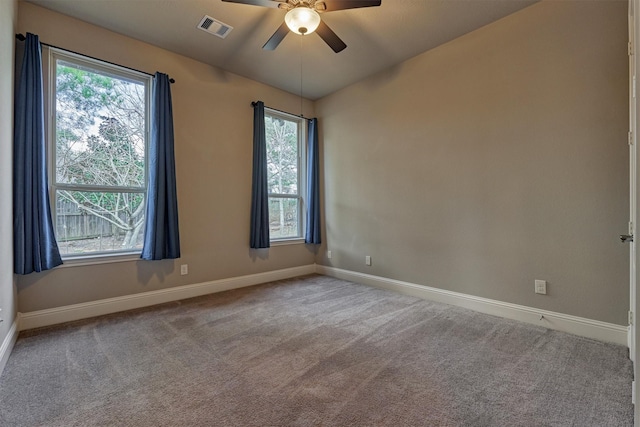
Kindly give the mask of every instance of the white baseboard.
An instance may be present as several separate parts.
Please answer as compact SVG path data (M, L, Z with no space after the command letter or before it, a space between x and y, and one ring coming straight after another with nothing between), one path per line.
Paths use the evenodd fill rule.
M516 320L602 341L628 346L628 327L555 312L483 298L465 294L367 274L325 266L316 265L316 273L351 281L383 289L390 290L424 299L445 303L500 317Z
M17 317L13 323L7 334L0 347L0 375L1 375L5 367L18 336L18 326L19 322Z
M140 293L124 296L30 312L20 314L19 330L25 330L46 326L139 308L190 298L228 290L310 274L315 273L315 265L302 266L231 278Z
M377 276L320 265L307 265L303 266L261 273L153 291L19 314L19 323L13 325L10 333L0 348L0 369L4 365L17 336L18 330L25 330L160 304L263 283L316 273L351 281L375 287L394 291L424 299L441 302L488 314L525 322L598 340L628 346L628 327L499 301Z

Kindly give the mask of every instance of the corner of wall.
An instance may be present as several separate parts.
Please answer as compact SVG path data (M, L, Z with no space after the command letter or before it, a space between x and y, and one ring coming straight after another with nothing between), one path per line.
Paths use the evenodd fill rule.
M19 319L17 316L10 327L8 332L0 344L0 377L8 361L10 355L17 340L18 335L19 331Z
M18 0L0 2L0 200L12 200L12 165L14 68L15 30L17 26ZM0 356L0 375L5 365L17 338L18 330L16 278L13 272L13 239L11 237L0 240L0 311ZM1 203L0 208L0 236L12 236L13 216L11 203Z

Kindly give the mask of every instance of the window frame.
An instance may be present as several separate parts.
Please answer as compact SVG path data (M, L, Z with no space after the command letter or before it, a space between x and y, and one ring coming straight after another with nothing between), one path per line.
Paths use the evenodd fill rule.
M287 199L297 199L298 203L298 232L296 236L283 237L275 238L270 235L270 244L273 246L303 243L306 230L305 216L306 208L306 192L307 166L306 158L308 123L308 119L281 111L270 108L265 106L265 122L267 117L271 117L294 122L297 124L297 145L298 149L297 158L297 194L275 193L268 192L267 197L268 200L280 198ZM266 141L267 146L270 142Z
M49 195L52 207L51 212L53 224L57 224L56 194L58 190L70 190L86 192L104 192L139 193L143 195L144 210L146 211L149 165L149 148L151 112L151 97L153 76L105 61L50 46L47 46L48 54L42 56L46 63L45 67L48 71L44 84L44 93L47 98L45 104L45 116L48 122L45 128L49 189ZM56 169L56 145L57 123L56 105L57 99L57 60L61 60L79 68L128 81L143 84L145 89L144 101L145 105L144 154L144 187L113 186L58 183ZM139 258L143 248L138 249L107 250L74 254L60 253L66 265L83 265L110 262L120 262ZM54 232L58 241L56 226Z

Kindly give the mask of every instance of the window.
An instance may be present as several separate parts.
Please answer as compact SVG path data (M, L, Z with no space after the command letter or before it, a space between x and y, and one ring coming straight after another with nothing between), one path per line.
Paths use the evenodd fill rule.
M304 233L302 216L304 205L303 193L304 183L304 156L306 120L298 117L281 113L265 108L265 126L267 153L267 164L269 203L269 223L270 239L273 241L302 238Z
M53 120L50 129L50 165L56 239L62 256L67 257L114 253L140 252L143 244L146 183L146 167L150 76L102 62L52 49L50 60L50 95Z

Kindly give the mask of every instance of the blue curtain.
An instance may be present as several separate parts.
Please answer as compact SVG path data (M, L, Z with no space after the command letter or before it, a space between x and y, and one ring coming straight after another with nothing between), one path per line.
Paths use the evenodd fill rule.
M144 245L141 258L147 260L176 259L180 257L180 249L178 219L178 210L176 186L174 146L174 137L171 94L169 76L157 72L154 77L151 110L151 135L149 151L149 171L146 204Z
M307 147L307 193L308 205L306 214L306 229L305 242L309 244L321 244L321 238L320 214L319 163L319 154L318 137L317 118L309 120Z
M55 237L48 192L47 164L44 128L43 92L41 50L40 43L37 35L27 33L21 69L15 96L14 149L13 177L14 249L14 270L16 274L27 274L47 270L63 264Z
M253 160L252 198L251 215L250 240L250 247L254 249L265 248L270 248L269 227L268 198L267 169L266 139L264 105L262 101L254 102Z

